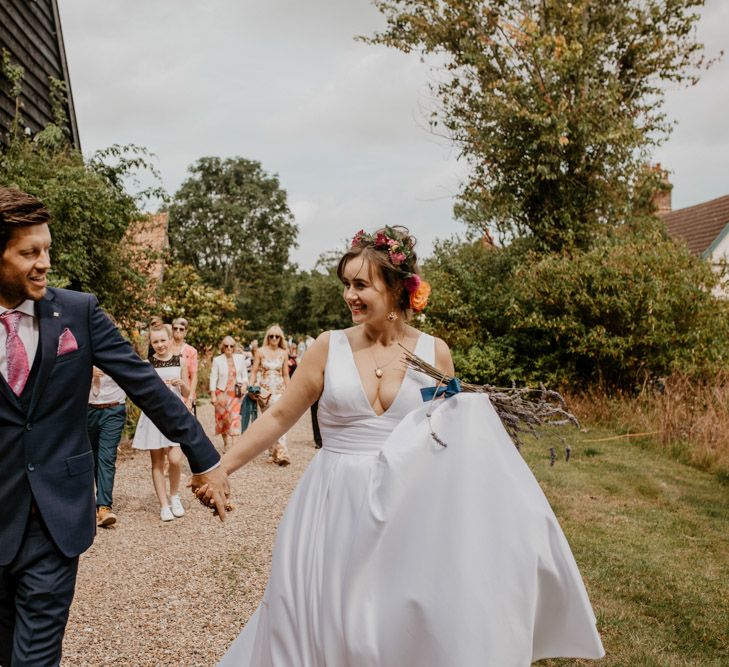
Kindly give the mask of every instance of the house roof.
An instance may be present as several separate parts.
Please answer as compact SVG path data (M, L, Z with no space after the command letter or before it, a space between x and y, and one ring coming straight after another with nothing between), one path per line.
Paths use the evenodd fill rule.
M729 225L729 194L694 206L659 214L666 224L669 235L686 242L691 252L698 256L707 254Z

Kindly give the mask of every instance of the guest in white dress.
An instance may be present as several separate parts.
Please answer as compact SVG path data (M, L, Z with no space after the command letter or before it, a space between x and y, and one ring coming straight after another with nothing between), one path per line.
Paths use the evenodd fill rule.
M229 666L364 667L526 667L534 660L549 656L602 657L603 651L586 591L568 545L540 488L514 447L485 394L459 395L434 405L423 404L419 390L433 384L429 377L404 368L402 346L451 375L454 370L447 344L407 325L408 318L426 306L429 287L418 275L413 239L405 229L387 227L372 235L359 232L337 268L355 326L322 334L307 352L283 398L249 428L239 442L223 458L222 467L231 474L279 439L317 398L323 445L295 490L278 529L269 581L261 604L219 664ZM203 486L196 493L205 502L209 494ZM434 430L447 447L433 439Z
M168 441L148 417L142 412L138 422L133 441L133 448L150 451L153 483L160 505L160 520L171 521L184 515L185 511L179 496L181 473L182 454L179 444ZM164 324L150 330L150 344L155 352L148 360L172 392L181 399L189 395L189 387L185 379L188 375L184 362L180 355L173 355L170 349L172 336L171 326ZM169 463L168 471L170 490L169 497L167 492L164 467L166 455Z
M264 337L263 345L257 350L251 371L251 376L260 388L261 406L261 411L265 412L281 398L290 381L288 359L288 349L282 329L275 324L269 327ZM269 450L269 462L284 467L290 465L290 457L287 446L286 435L284 433Z

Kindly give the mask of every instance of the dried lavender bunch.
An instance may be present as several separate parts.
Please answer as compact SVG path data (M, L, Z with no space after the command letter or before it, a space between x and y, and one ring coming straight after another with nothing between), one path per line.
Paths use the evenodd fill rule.
M521 434L528 433L538 437L537 428L543 426L563 426L569 424L579 427L578 419L567 410L565 400L559 392L546 389L543 385L539 388L519 387L514 386L507 388L461 382L461 390L465 392L488 394L489 399L517 448L522 445ZM444 387L454 378L443 373L402 346L404 351L406 366L427 375Z

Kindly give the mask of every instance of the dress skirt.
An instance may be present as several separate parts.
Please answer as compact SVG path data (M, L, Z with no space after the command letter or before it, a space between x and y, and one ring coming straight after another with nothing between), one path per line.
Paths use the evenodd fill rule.
M540 658L560 656L598 658L604 654L587 594L567 541L540 487L510 439L486 395L462 394L440 403L430 422L445 448L432 439L425 406L409 413L380 447L350 441L346 447L328 447L326 440L293 494L278 531L269 583L261 604L219 665L226 667L401 667L412 664L421 667L526 667Z
M164 448L179 446L179 443L172 442L165 437L143 411L139 418L135 432L132 445L133 449L146 450L160 449Z

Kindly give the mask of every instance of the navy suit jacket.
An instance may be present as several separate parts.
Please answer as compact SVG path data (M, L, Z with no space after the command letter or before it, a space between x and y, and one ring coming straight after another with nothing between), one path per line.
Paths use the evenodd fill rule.
M36 303L39 328L39 347L40 360L27 411L0 375L0 566L10 564L21 544L33 498L56 546L65 556L77 556L91 545L96 532L93 457L87 433L87 408L93 364L113 378L171 441L179 442L193 472L204 472L217 464L220 458L198 422L181 402L166 386L149 363L142 361L104 313L94 295L49 287L44 298ZM78 350L57 356L59 337L67 327L77 340Z

